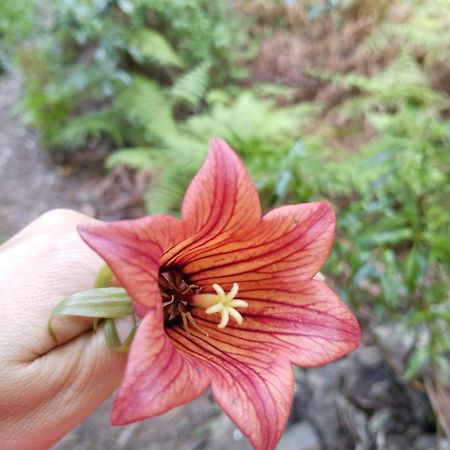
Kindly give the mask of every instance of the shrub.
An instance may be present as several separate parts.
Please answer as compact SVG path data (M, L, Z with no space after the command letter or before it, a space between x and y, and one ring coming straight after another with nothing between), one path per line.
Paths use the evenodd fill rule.
M313 107L307 104L284 109L277 109L272 101L268 99L262 100L250 92L242 92L234 99L220 91L211 91L208 96L210 103L209 107L205 113L192 116L180 126L176 133L170 133L161 138L160 145L134 148L123 148L113 153L106 161L109 167L119 164L127 164L139 169L152 169L154 174L147 199L149 213L175 213L180 210L180 202L189 182L206 156L208 140L212 137L219 136L227 141L244 159L260 189L264 191L274 173L273 168L277 166L279 161L288 151L293 140L298 137L309 121Z
M416 376L421 369L438 366L445 379L450 380L450 325L449 304L450 276L448 262L450 258L450 197L449 168L450 122L446 114L449 97L444 93L433 90L424 72L411 55L403 52L385 71L372 78L353 75L334 78L338 82L358 91L359 95L348 100L334 112L348 129L358 129L361 123L367 122L376 136L356 153L347 152L337 155L316 137L308 137L294 146L285 158L283 167L273 188L279 201L306 201L324 197L333 199L338 215L338 240L327 268L329 273L338 281L342 296L359 309L361 317L371 317L370 328L387 320L401 324L416 337L405 375L408 379ZM330 130L323 124L316 132L328 138Z
M8 70L11 68L13 57L16 49L22 42L33 34L37 29L35 18L37 11L37 0L2 0L0 19L0 72Z
M200 0L165 2L160 1L96 0L88 2L63 0L55 4L51 12L52 22L47 38L36 42L22 51L19 60L25 79L25 93L23 104L26 120L39 131L44 144L50 149L73 150L87 148L110 149L117 146L151 144L160 140L161 135L174 132L176 126L175 119L182 119L200 110L208 85L219 85L237 75L239 54L236 50L241 44L246 31L233 18L229 10L218 0L211 2Z

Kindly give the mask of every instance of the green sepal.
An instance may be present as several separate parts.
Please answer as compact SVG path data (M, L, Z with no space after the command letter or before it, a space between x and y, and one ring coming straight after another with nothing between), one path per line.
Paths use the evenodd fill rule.
M113 274L111 270L107 264L104 264L101 268L97 276L95 284L95 288L106 288L110 287L113 276ZM100 321L100 317L93 317L93 330L95 334L98 329L98 325Z
M105 319L105 323L104 328L105 337L108 348L115 352L124 353L128 352L137 328L137 324L133 327L126 339L121 343L117 332L115 324L114 319Z
M111 270L108 265L104 264L101 268L97 276L96 282L95 284L95 288L109 288L113 277L113 274Z
M67 297L60 302L53 311L47 325L49 334L56 340L56 336L52 327L52 321L55 316L62 315L69 315L89 317L94 318L93 327L95 331L99 323L95 318L118 318L133 314L132 300L123 288L111 287L109 288L103 288L85 291Z
M93 329L94 333L96 333L98 329L98 325L100 320L100 318L96 317L91 318L93 319Z

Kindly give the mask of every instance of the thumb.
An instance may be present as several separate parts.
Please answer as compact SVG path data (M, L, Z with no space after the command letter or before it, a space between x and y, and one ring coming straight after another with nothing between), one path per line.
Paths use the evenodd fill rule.
M117 388L120 383L126 362L126 355L113 352L107 348L102 327L95 335L91 330L79 335L72 340L56 347L51 351L37 358L22 368L17 378L20 383L28 377L33 380L34 390L27 390L22 402L18 402L17 396L12 403L17 410L17 415L13 414L14 420L14 427L31 430L27 437L27 441L34 444L31 448L41 449L50 447L88 416ZM24 407L30 409L30 405L35 405L31 412L22 419L19 411ZM18 392L12 384L12 391ZM42 429L46 429L46 434L42 433ZM30 421L34 425L29 427Z

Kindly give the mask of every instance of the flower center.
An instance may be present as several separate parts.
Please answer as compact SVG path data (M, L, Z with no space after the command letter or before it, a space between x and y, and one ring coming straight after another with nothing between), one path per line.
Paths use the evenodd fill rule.
M198 293L193 296L193 301L196 306L205 309L205 313L210 314L220 313L221 317L221 320L217 327L222 329L222 328L226 327L229 321L230 315L239 325L242 324L243 318L236 308L241 308L248 307L248 303L246 301L235 298L239 289L238 283L234 283L229 293L227 295L221 286L217 284L211 285L216 292L216 295L212 294L202 294Z
M177 324L181 321L186 331L188 331L188 323L198 328L190 312L190 306L194 294L199 293L201 289L196 284L191 284L184 279L182 274L175 270L161 270L158 282L163 302L164 322L166 326L171 326Z
M217 284L211 285L217 294L200 294L202 288L195 284L191 284L184 278L182 273L176 270L169 269L165 270L163 268L160 272L158 281L163 303L164 321L165 326L171 326L179 324L181 322L186 332L189 332L189 325L203 332L196 323L190 311L191 307L194 306L203 309L206 314L221 314L221 320L217 327L222 328L227 326L230 316L240 325L243 319L237 308L244 308L248 306L246 301L235 298L238 292L239 287L237 283L234 283L229 293L226 294L222 287Z

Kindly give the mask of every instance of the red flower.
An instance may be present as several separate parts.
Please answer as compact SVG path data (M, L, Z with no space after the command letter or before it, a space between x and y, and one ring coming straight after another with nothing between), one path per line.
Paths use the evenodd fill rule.
M208 158L188 189L182 207L182 221L168 216L158 216L79 228L83 239L106 260L117 278L133 299L135 310L142 319L132 345L124 378L115 401L111 419L113 424L124 424L157 415L194 399L211 386L214 398L258 450L273 449L280 438L287 420L293 396L294 379L291 362L305 368L326 364L354 350L359 345L360 329L352 313L324 283L313 279L326 260L331 249L335 228L335 216L329 204L321 202L280 207L262 217L257 191L239 158L224 142L212 140Z

